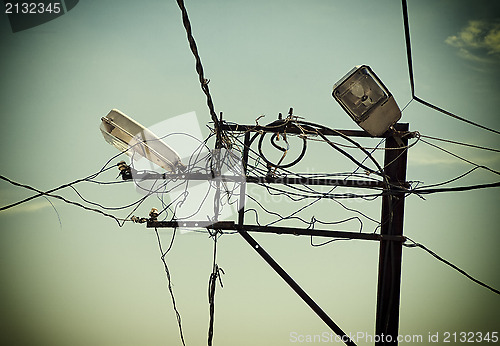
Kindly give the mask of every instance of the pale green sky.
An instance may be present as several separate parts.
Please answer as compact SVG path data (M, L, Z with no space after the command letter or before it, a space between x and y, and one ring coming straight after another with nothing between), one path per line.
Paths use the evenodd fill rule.
M99 130L100 118L116 107L148 127L185 112L195 111L202 128L210 119L175 1L151 1L83 0L67 14L41 26L12 34L5 14L0 16L1 78L0 108L3 125L0 144L3 161L0 174L41 189L49 189L97 171L116 151L103 140ZM53 200L61 222L47 200L36 199L26 204L0 213L0 257L1 285L0 340L7 345L178 345L180 341L154 233L143 226L128 224L121 229L110 219ZM229 121L252 124L260 114L267 114L259 123L273 122L278 112L286 113L290 107L307 120L340 129L358 128L331 97L331 86L355 65L369 64L393 94L401 109L411 99L400 1L273 0L269 1L185 1L216 108ZM417 96L488 127L499 129L498 100L500 69L500 5L494 1L408 1ZM215 345L290 345L290 332L313 334L330 331L238 235L227 236L219 241L218 262L225 272L223 289L217 288ZM308 238L267 235L254 236L346 332L374 334L379 244L361 241L338 242L319 248L310 247ZM404 233L483 281L499 289L498 189L430 195L423 200L414 195L407 198ZM477 285L419 249L403 249L400 334L421 334L426 338L429 332L498 331L500 316L500 297ZM168 258L187 345L205 344L208 322L207 284L211 269L212 242L203 234L180 234ZM498 136L450 118L412 102L401 119L421 134L499 148ZM470 166L420 142L409 151L408 179L432 184L451 179L469 170ZM352 164L324 145L313 144L300 168L304 171L350 171ZM78 185L80 191L90 199L108 206L120 206L140 197L130 184L112 186ZM434 142L470 160L500 170L499 154ZM320 202L303 214L332 221L344 218L347 214L334 202ZM25 191L1 182L1 206L31 195ZM456 183L462 185L499 181L497 175L480 170ZM349 205L379 219L380 200L369 202L354 201ZM269 208L282 213L298 209L298 203L270 203ZM135 214L145 216L157 201L144 204ZM104 174L106 180L115 180L117 170ZM166 243L172 230L160 231ZM77 201L73 191L66 191L63 195ZM341 227L357 231L355 222ZM365 140L363 145L374 146L377 140ZM374 226L367 223L365 231L371 232Z

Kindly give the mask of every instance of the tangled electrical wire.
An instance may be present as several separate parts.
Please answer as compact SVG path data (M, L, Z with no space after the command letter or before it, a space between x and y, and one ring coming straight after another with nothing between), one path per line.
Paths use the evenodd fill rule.
M186 173L210 178L196 181L183 178L179 175L169 179L151 170L134 170L131 181L142 196L135 201L119 206L106 206L86 198L79 190L79 184L88 183L111 187L126 181L97 180L105 173L115 167L112 163L121 153L112 157L96 172L85 177L46 191L42 191L34 187L16 182L6 176L0 176L2 180L16 186L35 191L34 196L0 207L0 211L12 208L42 196L59 200L91 212L95 212L115 220L120 227L126 222L137 222L146 218L133 216L145 202L151 203L151 197L155 197L158 208L157 219L166 220L194 220L219 221L224 208L232 210L224 217L229 217L242 208L238 196L243 179L252 182L271 197L277 197L293 202L294 210L287 215L281 210L272 210L276 205L270 205L248 193L245 212L253 215L254 222L260 226L283 224L288 221L299 222L306 228L314 229L318 224L336 224L357 222L356 231L361 233L366 224L373 224L375 232L380 226L379 219L351 206L347 202L354 200L372 201L403 188L384 179L384 167L373 157L376 151L383 150L384 137L374 148L366 148L348 136L342 136L342 132L301 120L292 114L286 118L270 123L265 128L271 133L270 137L258 126L241 131L224 131L225 142L222 148L211 151L209 142L217 138L215 128L211 128L211 134L201 141L185 133L186 139L198 141L197 149L188 157ZM477 164L435 144L423 139L419 133L409 132L401 135L412 137L414 141L402 149L407 151L420 142L445 152L473 166L470 170L446 181L423 185L419 182L410 182L410 186L404 189L406 196L415 195L422 197L430 194L453 191L460 191L499 186L498 182L479 185L459 186L448 186L478 170L486 170L497 176L499 172L486 166ZM298 173L289 169L299 163L304 156L309 142L321 142L344 156L353 163L354 170L348 172L326 173ZM320 200L329 200L351 214L342 219L322 219L309 210ZM374 184L361 187L362 193L354 191L340 191L342 183L351 179L363 179ZM272 162L262 145L267 137L272 148L278 149L282 155L276 162ZM286 162L287 155L293 148L290 141L295 136L302 143L298 157L289 160L292 164ZM248 131L251 135L250 146L255 143L258 149L248 148L248 161L243 169L242 157L245 146L244 137ZM56 193L65 189L71 189L81 201L75 201ZM336 185L324 187L308 184L321 179L334 181ZM334 142L325 135L327 131L334 132L348 144ZM203 207L208 205L210 210L215 203L219 205L218 213L207 214ZM357 159L351 150L359 151L364 157ZM222 192L214 204L215 193L219 188ZM183 207L190 205L190 212L182 214ZM127 211L125 216L115 215L120 211ZM197 187L197 194L190 190ZM223 122L221 126L234 124ZM221 177L233 177L232 181ZM147 179L148 175L157 178ZM269 131L275 127L276 132Z
M376 151L392 149L382 147L385 141L384 137L372 148L365 147L341 131L305 121L289 112L289 116L266 125L266 132L258 124L243 131L224 131L224 125L237 125L225 122L217 116L194 38L186 9L182 0L177 0L190 47L196 61L196 69L202 90L205 94L213 126L211 134L205 140L199 140L198 147L188 159L186 173L168 176L152 170L139 170L125 165L121 175L130 174L127 180L132 181L141 197L122 206L107 206L89 199L80 191L79 186L86 183L109 187L127 182L103 180L102 175L115 167L112 163L121 153L112 157L96 172L82 178L46 191L13 180L0 174L0 179L12 185L36 192L31 197L0 207L0 212L21 205L39 197L51 198L112 219L121 227L127 222L143 223L148 220L206 220L214 223L244 208L244 213L252 215L254 223L259 226L270 226L289 222L300 223L307 229L313 229L318 225L328 226L348 225L356 232L362 233L366 224L371 224L375 233L383 224L376 217L353 207L349 202L354 200L371 201L403 192L405 196L415 195L421 198L430 194L491 188L500 186L500 182L461 186L448 186L479 170L484 170L499 176L499 171L474 162L432 142L437 141L493 152L500 152L496 149L424 135L417 132L394 133L401 138L414 139L413 143L398 147L402 155L420 142L473 166L468 171L445 181L424 185L419 182L410 182L408 187L388 180L385 170L392 162L381 165L375 157ZM300 164L312 142L320 142L350 161L355 167L347 172L325 173L298 173L288 169ZM212 345L213 336L215 287L218 281L222 288L221 274L225 274L216 262L217 238L229 232L207 229L191 230L207 234L214 242L212 272L209 279L208 292L210 320L207 344ZM498 134L499 132L446 111L421 99L415 95L407 8L406 1L402 0L409 73L413 100L453 118ZM243 206L238 196L243 185L251 181L269 196L286 198L296 210L284 214L282 205L264 202L250 193L246 193L247 201ZM185 345L180 314L174 297L170 272L165 258L173 246L177 228L174 229L167 251L163 250L159 232L155 230L174 310L176 314L181 341ZM334 203L348 215L339 219L332 213L329 219L321 218L310 208L322 200ZM481 282L427 248L406 237L411 243L404 246L421 248L475 282L499 295L499 291ZM134 215L147 200L151 204L151 197L156 197L155 201L160 207L149 214L150 218ZM357 192L342 186L353 179L362 179L370 183ZM266 140L282 155L275 161L271 159L265 149ZM75 201L55 193L69 188L81 201ZM290 160L290 153L295 149L291 139L297 137L301 143L297 156ZM340 239L336 238L320 243L314 243L312 235L310 241L311 246L323 246ZM339 144L330 139L331 133L345 141ZM315 185L309 182L331 181L333 184ZM188 175L206 177L198 180L188 179ZM246 149L248 153L248 159L241 162ZM244 136L251 134L249 143L245 143ZM127 214L120 217L114 214L123 211ZM209 145L209 141L215 139L215 146ZM352 153L352 148L356 151L361 158ZM255 141L257 149L250 148Z
M0 211L15 207L39 197L52 198L113 219L121 227L126 222L144 222L147 218L133 216L146 201L160 205L153 218L165 220L187 220L192 219L212 221L219 221L224 207L240 210L238 195L244 180L252 182L271 196L288 199L295 208L291 213L283 214L282 205L262 201L248 192L245 213L251 214L256 225L268 226L290 222L299 222L307 229L313 229L319 225L333 227L348 225L356 232L363 232L366 224L373 224L375 233L382 223L375 217L346 203L351 200L373 201L402 187L385 180L385 167L378 162L375 156L376 151L383 151L384 137L373 148L367 148L350 138L338 135L348 143L333 142L323 132L332 130L319 125L303 121L292 115L285 119L266 125L267 129L275 127L277 131L267 137L264 131L257 126L240 132L225 131L226 142L221 149L210 150L210 141L216 140L215 128L211 128L212 133L203 140L198 140L198 148L187 158L185 175L199 175L210 178L204 181L203 193L195 198L197 204L192 213L181 215L184 205L193 204L191 188L196 182L177 174L168 180L168 175L149 170L136 170L132 164L131 181L141 196L134 201L121 206L106 206L86 198L79 188L81 184L97 184L107 189L128 182L123 180L114 181L104 178L104 174L117 167L114 163L122 153L113 156L96 172L85 177L46 191L16 182L4 176L0 176L4 182L36 192L31 197L0 207ZM295 158L290 159L293 165L287 163L287 154L293 150L292 137L297 137L301 143L298 158L303 159L309 143L322 143L349 160L353 165L353 170L348 172L326 173L317 172L298 173L289 169L302 161ZM414 195L420 196L449 191L485 188L480 186L452 187L447 186L479 170L485 170L498 176L497 171L485 166L477 164L450 151L422 139L422 135L414 132L400 134L415 139L412 143L400 149L408 151L420 142L447 153L473 166L470 170L449 180L417 187L408 187L404 191L407 196ZM320 219L310 207L323 200L331 201L350 214L338 220L333 213L329 219ZM215 287L217 280L222 287L221 275L223 271L216 262L214 255L213 271L210 275L209 288L210 321L209 340L213 340L213 325ZM163 251L159 234L157 235L174 309L177 316L181 339L184 345L180 314L173 293L170 275L165 257L172 245L176 232L176 228L167 251ZM341 191L343 184L351 179L363 179L374 184L363 187L364 192ZM274 163L268 158L264 145L266 137L272 146L283 155ZM231 232L213 231L198 229L192 231L204 233L214 240L214 254L217 238ZM311 180L330 179L337 183L333 186L322 187L308 184ZM81 201L75 201L57 194L66 189L72 191ZM212 214L200 214L204 205L220 205ZM323 246L339 239L335 238L321 243L315 243L311 235L310 246ZM241 161L245 148L248 144L248 162ZM353 150L362 153L362 158L354 157ZM497 293L495 289L481 282L481 285ZM249 143L245 144L244 137L251 134ZM126 210L125 218L115 214ZM278 131L288 128L297 133ZM192 140L192 136L185 134L177 134ZM223 176L234 179L217 179ZM462 272L448 262L443 262ZM220 126L233 124L223 122ZM222 192L215 197L216 190Z

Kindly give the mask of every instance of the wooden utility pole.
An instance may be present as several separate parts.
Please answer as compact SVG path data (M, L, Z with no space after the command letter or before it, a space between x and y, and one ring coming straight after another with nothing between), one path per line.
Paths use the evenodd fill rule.
M376 323L376 346L389 345L397 345L399 322L400 292L402 253L403 242L399 240L388 240L391 238L383 238L380 243L378 289L377 298ZM381 235L398 236L403 240L404 207L407 161L407 151L408 139L394 135L387 138L385 145L384 172L390 185L385 190L382 202ZM408 124L397 124L396 131L406 132L409 128Z

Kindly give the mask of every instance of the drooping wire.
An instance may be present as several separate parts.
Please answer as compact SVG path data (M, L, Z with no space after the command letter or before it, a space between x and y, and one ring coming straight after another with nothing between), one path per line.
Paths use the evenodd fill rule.
M440 256L422 244L418 243L407 237L404 238L408 240L412 243L410 244L403 243L404 246L409 248L416 247L420 248L424 250L435 258L449 266L468 278L472 281L484 287L497 294L500 294L500 291L473 277L457 266L445 259Z
M18 205L25 203L36 198L41 197L45 195L51 194L51 193L65 188L88 180L89 179L93 179L101 173L114 167L109 167L105 168L104 169L105 165L100 171L84 178L78 179L69 183L54 188L47 191L39 191L33 188L30 189L33 191L37 191L38 194L31 196L17 202L1 207L0 206L0 211L6 210ZM6 177L2 176L2 179L12 183L12 181ZM21 183L17 186L24 187ZM12 184L15 185L17 184Z
M80 199L87 203L106 210L120 210L128 208L141 203L150 195L147 195L136 201L130 203L126 205L118 207L111 207L105 206L99 203L91 201L83 196L73 185L67 186L74 191Z
M270 195L284 196L295 202L310 198L314 199L314 200L300 208L295 212L287 216L283 216L279 213L270 210L264 207L260 202L256 200L250 195L247 196L251 200L263 210L267 213L276 217L276 219L266 225L271 225L286 220L294 219L300 221L309 226L310 226L310 222L301 217L295 216L300 212L304 210L318 201L324 198L330 198L347 210L353 212L357 212L362 216L368 218L369 220L380 224L380 222L364 214L358 210L354 210L346 206L336 199L348 197L353 198L359 197L364 198L368 196L358 196L350 194L340 194L332 195L332 188L327 192L319 192L306 185L301 185L303 188L286 184L285 186L293 191L297 191L297 193L289 193L291 192L280 188L270 186L265 183L259 183L259 185L265 188ZM302 174L291 172L285 169L280 169L281 172L284 173L301 178L307 178ZM259 171L256 165L254 168L250 163L249 170L254 172L257 168L257 173L266 175L266 169L264 168ZM344 180L355 174L359 167L353 172L344 174ZM233 134L233 139L242 145L241 140ZM257 214L254 209L247 211L254 211L256 218L256 222L260 225ZM318 176L334 176L337 174L325 174L323 173ZM376 150L383 140L374 148L371 150ZM381 195L377 194L371 196L376 197ZM368 159L367 155L363 161L363 162ZM256 163L260 156L257 155ZM248 148L250 152L254 151L250 148ZM257 131L256 136L260 133ZM311 176L316 176L319 174L313 175Z
M444 188L435 188L433 189L421 188L410 190L408 190L408 193L414 193L418 195L425 194L431 194L445 192L451 192L468 191L482 189L487 189L491 188L500 187L500 182L496 182L494 183L489 183L473 185L463 186Z
M493 129L464 118L446 110L424 100L419 97L415 95L415 88L413 66L409 25L408 11L407 4L407 0L402 0L402 7L406 46L407 58L409 74L411 91L412 95L412 99L428 107L444 114L453 118L469 124L479 128L498 134L500 134L500 131Z
M61 218L58 211L57 210L54 204L50 200L47 196L43 196L51 206L56 214L56 216L57 216L60 227L61 231L62 229L62 223Z
M59 195L54 194L42 191L31 186L19 183L12 180L0 174L0 179L5 181L15 186L21 187L39 193L35 197L41 196L45 196L55 198L63 201L68 204L74 205L83 209L101 214L102 215L111 218L117 222L120 227L123 225L122 222L131 220L120 219L110 214L104 212L98 209L88 207L82 204L67 199ZM27 200L23 200L23 201L0 208L0 211L7 209L15 205L22 203L27 202Z
M334 239L318 244L314 244L313 241L313 236L310 237L310 242L311 246L316 247L326 245L334 241L338 240L340 239ZM351 218L344 220L346 221L348 221L352 219L356 219L360 222L360 227L359 232L362 232L363 228L363 224L362 220L358 217L351 217ZM314 223L318 222L322 224L329 224L331 223L326 223L317 219L313 217L311 220L311 227L314 228ZM371 154L373 154L384 141L385 143L385 139L381 139L378 144L372 149ZM358 166L353 172L346 176L344 180L346 180L357 172L361 167L362 166ZM377 228L381 226L381 222L378 221L371 218L367 217L370 221L375 221L377 224ZM363 165L366 160L368 160L368 156L365 156L365 157L361 162ZM341 203L337 201L336 202L338 203L345 208L345 206ZM344 222L345 221L343 220L340 222ZM314 222L313 221L314 218Z
M495 152L499 152L500 154L500 150L498 149L491 148L472 144L455 141L436 137L425 135L420 134L421 137L425 138L444 142L462 146L470 147L472 148L485 150Z
M126 153L130 148L124 150L119 153L114 155L106 161L106 163L102 166L100 170L87 176L59 186L55 188L45 191L40 191L39 193L14 203L1 207L0 206L0 211L6 210L18 205L22 204L34 199L68 187L75 185L82 182L91 182L99 184L101 183L93 180L103 173L115 167L116 166L108 166L112 161L124 153ZM137 145L141 143L135 144Z
M175 312L178 325L179 333L182 344L185 346L185 344L182 326L181 316L179 312L177 307L173 290L172 285L172 281L170 271L166 262L165 258L167 254L171 249L173 245L176 233L177 228L174 228L173 231L169 246L166 251L163 251L160 237L157 228L155 228L155 231L159 248L161 254L161 258L164 268L168 282L168 287L171 298L172 303L174 312Z
M208 288L209 314L209 319L208 342L208 346L212 346L213 338L214 325L215 315L215 294L217 282L218 281L222 288L223 286L221 274L225 274L224 270L218 266L216 261L217 255L217 239L221 233L220 230L215 230L211 233L209 229L209 233L213 239L213 254L212 273L210 274Z
M297 158L293 161L289 163L285 164L281 164L281 162L287 153L287 149L282 148L277 146L273 140L277 136L274 133L271 137L271 142L273 146L283 151L283 155L280 161L276 165L268 160L263 153L262 148L262 144L264 137L266 133L262 131L258 144L258 148L260 156L268 165L277 168L287 168L293 166L299 162L304 157L307 147L307 141L305 137L303 137L303 146L301 152Z
M463 178L474 172L476 170L480 168L478 167L473 167L473 168L462 174L456 177L443 182L433 184L425 185L424 188L432 188L440 186L446 185L453 182ZM418 190L418 188L416 187L412 190Z
M469 164L475 167L456 177L443 182L429 185L424 185L420 187L407 190L407 194L415 194L423 198L422 195L427 194L431 194L445 192L452 192L467 191L490 188L498 187L500 186L500 182L499 182L453 187L441 188L436 188L434 187L445 185L458 180L470 174L478 169L483 169L500 176L500 171L495 170L487 166L478 164L470 160L452 152L444 148L423 139L419 139L424 143L443 152ZM480 149L484 149L492 151L496 151L496 149L475 146L463 143L446 140L443 141L461 145L471 146ZM431 136L431 139L439 139ZM420 137L430 137L428 136L424 136L420 135Z
M362 220L358 217L352 217L342 220L331 222L326 222L318 220L313 216L311 219L311 223L309 228L314 229L316 223L318 223L326 225L335 225L348 222L353 220L357 220L359 223L359 228L358 232L361 233L363 228L363 224ZM344 240L351 240L353 239L345 238L336 238L317 244L316 245L313 241L313 237L311 234L310 239L310 245L314 247L320 247L331 243L335 241Z
M498 175L500 175L500 171L495 170L483 165L480 165L474 162L460 156L452 152L437 145L431 143L425 140L421 139L422 142L427 144L448 154L463 161L472 165L476 167L484 169Z
M440 112L453 118L457 119L461 121L485 130L498 134L500 134L500 131L490 128L472 121L465 118L459 116L455 114L437 106L424 100L417 96L414 96L414 100L428 107Z

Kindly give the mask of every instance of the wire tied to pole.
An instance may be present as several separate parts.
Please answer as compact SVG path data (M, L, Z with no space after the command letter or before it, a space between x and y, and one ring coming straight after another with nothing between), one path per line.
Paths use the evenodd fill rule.
M405 243L402 245L409 248L413 248L417 247L422 249L431 255L438 260L444 263L477 284L484 287L493 292L500 295L500 290L497 289L473 277L462 269L440 256L436 253L425 246L421 244L416 242L409 237L404 238L411 243Z
M222 234L221 230L215 230L212 234L209 229L209 234L213 239L214 243L213 250L213 260L212 273L210 274L208 288L209 313L210 321L209 319L208 342L208 346L212 346L213 338L214 325L215 305L215 296L217 281L218 280L223 289L221 274L225 274L224 270L218 266L216 262L217 246L217 239L220 234Z
M176 233L177 228L174 228L171 240L167 249L163 251L162 245L159 233L156 227L155 232L157 239L157 241L161 255L161 259L163 264L165 273L168 281L168 289L171 297L172 305L174 312L175 312L178 326L179 334L180 339L183 346L185 346L185 343L182 326L181 316L178 310L173 290L172 280L171 276L170 271L165 258L168 253L172 248L174 241Z
M192 29L188 14L183 0L177 0L177 3L181 11L183 24L186 32L188 42L192 53L196 61L195 65L196 71L198 75L201 88L205 95L207 104L211 118L214 123L215 131L218 144L219 143L229 143L228 139L223 133L220 126L221 120L217 117L209 87L210 79L205 78L202 62L198 50L192 31Z

